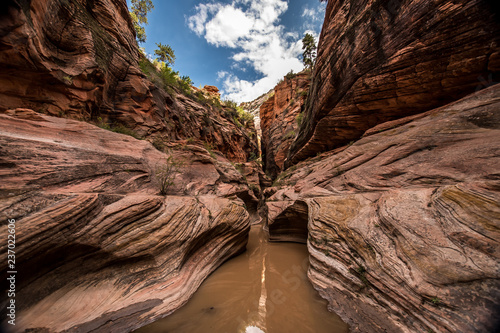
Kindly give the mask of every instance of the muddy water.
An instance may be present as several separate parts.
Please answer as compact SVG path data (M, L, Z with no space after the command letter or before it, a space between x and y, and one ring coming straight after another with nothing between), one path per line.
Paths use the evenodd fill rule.
M167 317L135 331L137 333L163 333L167 332L206 333L262 333L306 332L317 333L341 333L348 332L348 327L338 316L326 310L326 301L320 298L307 279L308 253L305 245L290 243L268 243L260 226L253 226L250 232L250 239L245 253L227 262L209 276L186 305Z

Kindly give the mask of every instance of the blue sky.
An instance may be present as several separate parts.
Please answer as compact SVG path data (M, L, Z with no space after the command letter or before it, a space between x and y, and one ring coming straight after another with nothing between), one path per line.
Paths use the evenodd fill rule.
M302 48L301 40L306 31L318 37L324 17L325 4L317 0L238 0L210 1L188 0L177 1L153 0L155 8L148 15L149 23L146 27L147 41L139 46L146 48L146 53L152 56L156 47L155 43L169 44L174 50L176 58L173 68L181 74L190 76L195 86L214 85L221 89L222 99L230 99L237 102L250 101L273 88L280 79L291 70L297 72L303 69L301 60Z

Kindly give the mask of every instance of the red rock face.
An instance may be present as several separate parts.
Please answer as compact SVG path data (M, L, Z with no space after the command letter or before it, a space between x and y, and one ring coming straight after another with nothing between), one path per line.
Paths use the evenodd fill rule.
M224 110L185 96L174 88L170 95L151 82L139 68L139 56L133 30L125 0L73 0L69 1L51 0L15 1L10 0L1 5L3 9L0 19L0 111L21 107L33 109L37 112L95 122L100 118L108 123L124 125L144 137L158 137L166 141L189 139L203 141L224 153L235 162L245 162L251 154L258 154L256 136L249 138L248 129L242 129L233 122L231 117L224 117ZM209 87L212 95L217 95L217 87Z
M134 82L139 72L129 71L129 67L137 63L138 55L132 26L125 1L116 0L84 1L70 1L40 0L27 2L8 1L4 6L8 8L0 21L1 45L0 59L1 67L0 80L2 88L0 110L18 107L26 107L56 115L63 114L87 118L110 111L123 108L116 95L117 91L127 90L121 83L131 80L129 87L145 94L147 90L145 83ZM119 96L122 100L130 96Z
M360 137L368 129L380 123L422 112L445 104L500 80L500 25L491 1L477 0L464 2L415 0L377 1L352 0L348 1L329 1L318 47L318 55L315 67L311 91L305 110L305 120L288 156L287 166L314 155L343 145Z
M262 132L260 124L260 109L263 103L269 99L274 93L274 88L268 92L260 96L254 100L250 102L246 102L239 104L243 109L254 116L254 122L258 137L258 141L259 151L261 154L261 144Z
M167 154L154 148L149 142L99 128L85 122L43 115L27 109L16 109L0 115L0 164L2 179L0 186L0 219L16 219L16 267L19 273L16 283L16 332L32 331L55 332L128 332L162 317L184 305L206 277L224 261L244 250L247 242L250 219L241 197L248 206L258 207L243 177L226 158L194 145L177 145ZM166 196L159 194L160 171L168 156L181 163ZM7 239L7 223L1 223L0 237ZM2 278L6 278L7 260L0 263ZM0 253L7 253L7 241L0 245ZM7 328L6 319L2 318L0 325Z
M298 126L297 119L306 98L310 82L309 73L301 73L291 79L285 79L275 87L273 95L260 106L260 124L262 132L262 139L261 144L264 166L264 170L273 178L284 169L284 162L290 146L296 135Z
M391 125L374 127L370 134L349 146L302 161L279 177L281 187L265 190L270 196L268 203L268 223L271 240L307 241L310 258L309 278L321 295L329 301L329 308L341 316L354 332L497 332L499 327L500 289L499 261L500 257L500 188L498 166L500 162L500 83L448 105Z

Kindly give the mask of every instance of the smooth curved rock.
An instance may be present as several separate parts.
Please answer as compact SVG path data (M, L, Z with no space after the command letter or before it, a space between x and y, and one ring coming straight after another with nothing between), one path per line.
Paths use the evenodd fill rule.
M346 144L361 137L365 131L381 123L423 112L447 104L485 87L500 82L500 24L498 6L491 1L477 0L464 2L415 0L375 1L353 0L349 1L328 1L325 18L318 46L318 53L309 95L305 107L304 119L296 140L292 144L285 164L287 168L300 161Z
M297 200L292 203L279 201L275 205L272 202L268 203L268 212L267 229L270 241L279 241L305 243L307 242L308 234L308 206L304 201ZM283 204L288 207L283 208Z
M183 140L196 141L200 144L209 144L234 162L246 162L250 156L258 154L257 141L251 125L246 128L237 125L231 116L224 115L231 111L219 104L210 104L204 99L188 96L175 87L170 87L169 92L165 91L163 82L158 75L152 76L153 83L143 72L146 60L139 52L128 10L126 0L35 0L31 1L5 0L0 13L0 111L19 108L28 108L40 113L97 123L104 123L111 127L124 126L141 137L148 137L162 145L168 142ZM217 87L207 87L209 96L217 96Z
M278 177L283 186L268 198L270 238L281 239L296 221L289 208L303 202L307 203L310 262L309 278L321 295L329 301L329 308L341 316L355 332L493 332L500 328L500 231L500 111L500 86L498 84L456 102L421 115L373 128L365 137L348 146L302 162ZM273 221L279 221L273 230Z
M16 306L17 320L14 332L36 329L51 332L87 332L92 331L127 332L167 315L184 304L208 275L227 259L245 250L250 223L244 202L237 198L238 194L248 190L242 175L222 156L211 157L207 150L191 145L182 150L172 149L170 153L176 161L184 161L167 196L158 196L158 167L167 156L146 141L105 130L83 122L37 114L33 110L17 109L0 115L0 166L2 181L0 187L1 237L7 239L7 219L16 219ZM6 279L7 261L1 263L2 279ZM0 245L0 252L7 253L7 243ZM5 312L6 299L0 305Z

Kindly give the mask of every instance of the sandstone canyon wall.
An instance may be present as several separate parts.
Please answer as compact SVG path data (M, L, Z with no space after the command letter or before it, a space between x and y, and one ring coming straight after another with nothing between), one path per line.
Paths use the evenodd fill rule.
M310 253L309 278L321 295L329 301L329 308L341 316L355 332L494 332L500 329L500 258L498 251L500 236L500 189L498 169L500 152L500 86L497 82L500 69L500 21L492 1L328 1L309 95L304 106L304 119L290 148L283 172L278 175L273 186L264 191L268 208L267 227L271 240L306 242ZM285 115L277 114L275 123L269 121L267 128L277 127ZM276 152L283 141L279 139L268 143Z
M302 162L282 177L283 185L273 190L267 201L269 211L268 222L271 239L307 242L310 255L309 278L321 295L329 301L329 307L348 323L353 331L372 332L494 332L500 323L500 279L499 266L500 188L498 168L500 161L500 85L495 85L447 106L430 111L416 119L404 119L405 124L392 123L389 127L375 127L373 133L344 148Z
M274 89L274 93L260 106L260 124L262 132L261 146L263 159L263 167L271 178L275 178L284 168L284 162L290 146L297 133L299 116L306 98L310 82L310 71L304 71L289 78L285 77Z
M24 1L8 0L3 2L0 21L0 111L17 108L27 108L54 116L62 116L80 120L97 122L99 118L110 124L122 124L144 137L156 137L168 141L186 139L205 141L236 162L245 162L251 154L257 154L256 140L249 137L250 127L243 129L226 116L224 108L203 103L174 89L169 93L148 79L139 66L139 54L132 25L125 0L44 0Z
M259 167L254 163L245 163L243 170L237 171L234 162L246 162L251 154L257 154L256 137L250 123L243 126L234 121L232 109L191 96L174 87L169 92L150 80L140 67L139 55L125 0L49 0L9 1L0 4L0 196L0 238L7 239L7 219L16 219L16 267L19 273L16 288L17 323L13 331L68 332L127 332L167 315L184 304L208 275L227 259L245 250L250 222L259 221ZM160 183L165 180L165 168L174 164L166 194L160 195ZM119 124L144 140L110 131ZM0 267L2 280L6 280L7 262L3 261ZM201 92L217 97L216 87L208 87ZM2 299L0 306L4 319L7 300ZM7 243L0 245L1 253L7 253Z
M413 1L407 0L385 1L352 0L348 1L328 1L325 19L318 46L318 53L310 93L305 110L305 119L288 155L287 166L312 156L358 139L368 129L380 123L426 111L446 104L484 87L484 83L499 82L500 62L500 27L497 6L491 1L482 0L464 1Z
M88 123L42 115L27 109L16 109L0 116L0 129L2 181L0 195L1 236L7 238L7 219L16 219L16 267L17 271L16 298L17 323L14 332L29 330L53 332L72 331L127 332L162 317L183 305L206 277L225 260L245 249L249 226L249 215L238 195L249 192L243 177L222 155L213 157L204 149L191 145L175 150L168 155L154 148L149 142L99 128ZM166 196L159 196L160 169L169 155L183 164L175 174L175 179ZM7 264L6 260L1 264L2 278L6 280ZM1 253L7 253L7 243L0 245ZM2 312L6 307L6 300L1 300Z

